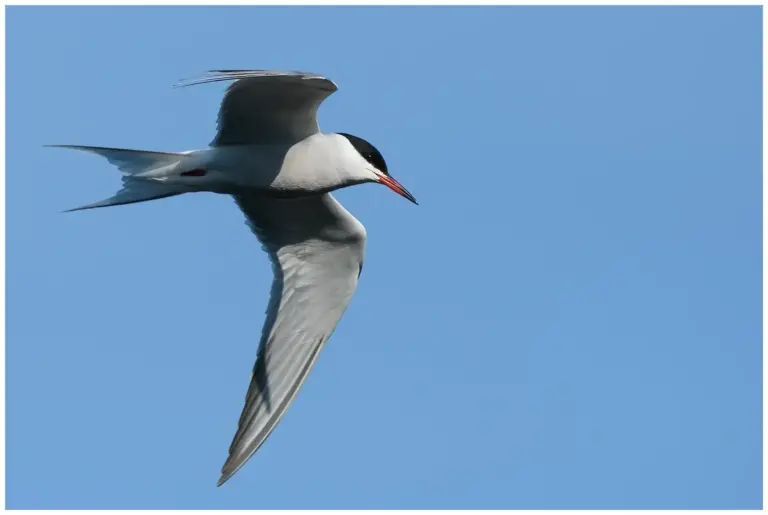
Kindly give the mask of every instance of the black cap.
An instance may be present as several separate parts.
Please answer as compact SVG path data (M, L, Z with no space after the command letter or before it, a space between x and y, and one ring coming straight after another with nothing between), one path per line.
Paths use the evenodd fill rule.
M350 134L342 133L337 133L348 139L353 146L363 158L377 169L386 175L389 175L386 163L381 153L371 144L367 141L359 137Z

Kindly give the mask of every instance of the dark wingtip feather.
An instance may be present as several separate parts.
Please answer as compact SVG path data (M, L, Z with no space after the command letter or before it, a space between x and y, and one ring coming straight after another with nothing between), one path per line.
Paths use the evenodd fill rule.
M331 84L325 88L334 91L337 89L336 84L325 77L319 74L297 71L271 70L211 70L203 74L195 77L180 80L173 87L177 88L222 81L233 81L250 78L282 78L291 77L304 80L312 79L326 81Z
M217 482L217 487L221 486L231 478L242 466L244 462L238 465L231 463L231 456L227 460L222 468L220 477Z

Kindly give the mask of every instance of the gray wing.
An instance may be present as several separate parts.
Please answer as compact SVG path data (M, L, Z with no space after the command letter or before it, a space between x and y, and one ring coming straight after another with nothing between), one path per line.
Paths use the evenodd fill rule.
M262 197L235 196L236 202L247 217L249 225L263 245L273 264L274 280L256 362L239 424L218 484L223 484L255 453L275 427L301 387L323 346L335 328L355 291L363 260L366 234L362 225L329 194L295 199L273 199Z
M320 104L337 89L336 84L324 77L310 73L257 70L220 70L211 72L199 78L183 81L178 85L183 86L223 81L235 81L227 89L218 113L218 133L210 145L218 146L285 141L299 141L318 132L317 111Z

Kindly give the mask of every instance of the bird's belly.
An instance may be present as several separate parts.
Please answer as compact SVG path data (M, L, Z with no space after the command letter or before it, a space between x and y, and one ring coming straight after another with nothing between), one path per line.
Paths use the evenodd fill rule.
M275 189L273 185L279 175L284 158L289 146L285 145L249 145L245 146L232 146L216 147L211 149L210 160L208 168L214 173L210 174L211 185L220 193L236 194L246 191L258 191L266 194Z
M302 150L301 145L287 145L272 144L266 145L230 146L211 148L210 167L215 173L210 176L210 185L216 192L230 194L249 192L277 198L290 198L329 192L342 186L332 166L327 166L328 160L319 159L315 160L305 154L299 154ZM326 166L318 166L318 162L322 163Z

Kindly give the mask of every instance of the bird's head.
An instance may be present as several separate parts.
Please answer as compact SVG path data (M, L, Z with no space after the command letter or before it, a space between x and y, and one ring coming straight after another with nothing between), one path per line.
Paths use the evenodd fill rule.
M337 133L341 136L345 137L351 144L357 152L367 162L367 170L375 175L371 182L377 182L386 186L415 204L419 205L411 193L396 180L390 176L386 163L381 153L371 144L367 141L359 137L345 133Z

